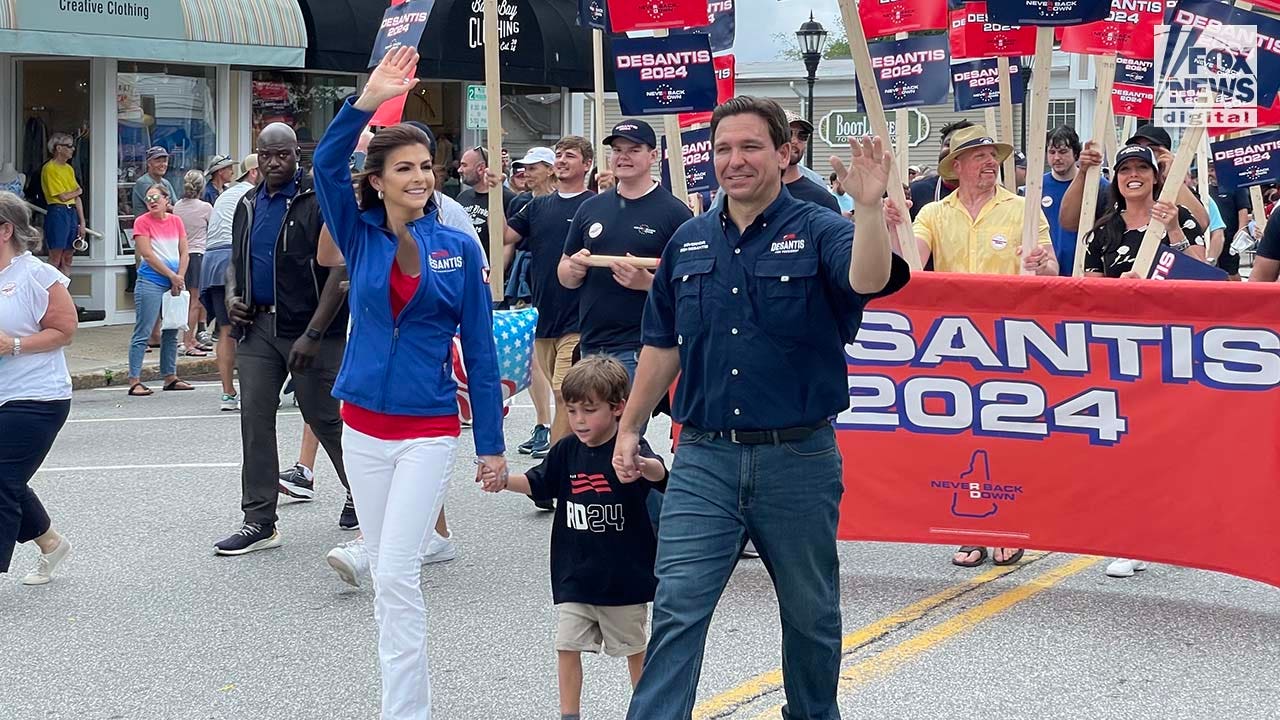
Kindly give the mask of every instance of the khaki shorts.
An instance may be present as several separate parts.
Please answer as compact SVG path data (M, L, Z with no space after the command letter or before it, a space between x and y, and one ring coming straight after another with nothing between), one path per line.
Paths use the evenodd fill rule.
M563 603L557 605L557 622L556 651L602 652L613 657L628 657L647 650L648 604L621 606L600 606L577 603Z
M574 333L557 338L535 339L535 351L539 365L550 380L553 390L559 390L562 386L564 378L572 365L574 352L579 343L580 334Z

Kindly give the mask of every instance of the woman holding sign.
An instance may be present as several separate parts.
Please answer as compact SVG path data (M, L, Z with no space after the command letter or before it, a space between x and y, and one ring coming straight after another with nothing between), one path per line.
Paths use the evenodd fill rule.
M431 717L424 603L420 583L420 548L440 509L460 429L450 355L455 331L459 326L473 409L477 459L504 487L506 476L497 354L493 340L490 292L484 273L484 254L470 235L439 223L428 137L420 129L401 124L381 130L369 143L365 167L359 178L359 206L352 195L348 158L377 107L412 90L418 54L411 46L389 53L372 73L359 99L345 103L314 153L314 177L323 215L350 275L351 338L332 394L343 401L343 448L374 581L384 720L427 720Z

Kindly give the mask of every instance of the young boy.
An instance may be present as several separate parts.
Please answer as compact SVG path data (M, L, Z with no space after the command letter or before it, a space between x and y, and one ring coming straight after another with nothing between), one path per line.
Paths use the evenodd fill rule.
M611 463L618 426L629 388L627 369L610 356L594 355L580 361L566 375L561 386L572 432L555 444L541 464L524 474L510 474L507 489L529 495L536 501L558 500L551 540L552 591L558 617L556 642L561 719L579 719L583 673L580 652L604 652L612 657L627 657L633 687L640 677L647 645L648 604L654 599L656 539L645 501L649 492L664 489L668 470L642 439L641 444L643 482L621 483ZM482 479L486 491L499 492L498 480L490 471Z

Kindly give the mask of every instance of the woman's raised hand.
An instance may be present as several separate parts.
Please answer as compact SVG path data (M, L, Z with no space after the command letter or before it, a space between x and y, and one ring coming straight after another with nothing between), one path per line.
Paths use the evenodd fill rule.
M417 80L413 77L419 58L418 52L412 46L401 46L386 55L371 74L355 106L358 110L373 111L383 103L401 95L406 94L416 86Z

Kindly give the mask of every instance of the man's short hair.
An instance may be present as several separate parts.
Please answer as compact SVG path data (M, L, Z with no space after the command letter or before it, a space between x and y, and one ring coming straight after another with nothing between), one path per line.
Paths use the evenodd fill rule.
M941 137L940 146L946 145L949 139L950 135L956 131L973 126L975 124L968 120L960 120L944 126L941 130Z
M732 98L715 108L711 122L711 136L714 144L717 129L720 122L728 117L741 114L754 114L765 121L775 150L789 143L791 134L785 111L779 104L771 99L744 95Z
M562 383L561 394L566 403L604 402L616 406L626 400L630 386L629 376L624 366L612 356L601 354L594 354L582 359L569 370Z
M566 149L577 150L586 163L592 163L594 156L594 151L592 143L582 136L574 135L569 135L564 137L555 144L554 149L557 152Z
M1074 129L1066 125L1062 125L1050 131L1047 135L1047 142L1046 147L1050 148L1055 147L1065 147L1071 149L1074 156L1078 158L1082 151L1082 145L1078 135Z

